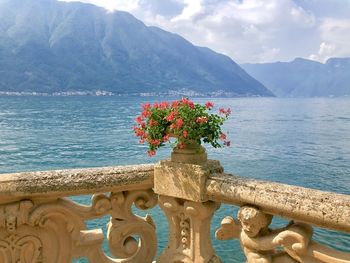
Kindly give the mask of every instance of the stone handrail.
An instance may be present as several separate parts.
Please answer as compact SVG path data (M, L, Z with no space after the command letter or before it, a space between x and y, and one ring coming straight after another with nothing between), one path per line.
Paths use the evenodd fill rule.
M116 191L127 189L132 190L149 188L153 188L153 164L143 164L139 165L117 166L111 167L95 168L73 169L45 171L12 173L0 175L0 203L9 198L22 198L28 196L48 196L57 195L64 196Z
M227 203L242 206L248 204L258 207L262 212L312 224L317 226L350 233L350 196L346 195L283 184L246 178L223 173L218 173L210 176L207 181L207 194L210 200L223 203Z
M226 174L218 161L204 160L202 154L200 162L190 163L183 162L188 156L188 151L183 157L177 152L175 158L182 161L168 160L155 164L47 171L4 174L0 175L0 263L64 263L83 256L93 263L148 263L154 260L158 263L216 263L223 262L215 253L210 238L210 229L212 216L222 203L240 206L237 218L230 216L223 218L221 225L217 226L216 239L221 240L238 238L249 263L286 263L293 262L318 263L350 263L350 253L340 252L324 246L312 240L313 225L350 233L350 196L276 183L257 180ZM134 214L133 205L141 209L148 209L158 205L164 211L169 223L169 238L167 248L156 259L157 241L154 222L150 216L141 217ZM102 217L110 214L106 237L111 255L107 255L102 249L104 235L101 229L88 229L86 225L88 220ZM287 225L279 229L270 229L269 225L274 215L293 220ZM92 194L91 204L86 206L72 201L68 196Z

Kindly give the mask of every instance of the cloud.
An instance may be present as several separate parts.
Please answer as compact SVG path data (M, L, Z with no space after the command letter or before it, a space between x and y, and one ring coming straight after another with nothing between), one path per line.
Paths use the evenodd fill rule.
M71 2L81 2L88 3L103 7L109 10L110 11L117 10L121 10L129 12L133 12L133 11L138 9L139 7L139 0L126 0L128 1L122 0L73 0L60 0L58 1Z
M322 21L319 28L321 41L322 41L319 47L317 54L313 54L309 57L314 60L325 61L331 57L337 57L350 56L350 19L339 19L327 18Z
M350 19L345 15L350 13L350 0L344 0L213 0L122 0L81 0L105 7L110 10L123 10L131 13L148 25L157 26L169 31L179 34L196 45L206 46L218 52L228 55L239 63L252 62L288 61L298 57L307 57L317 60L322 61L331 56L350 56L350 40L348 36L350 31Z

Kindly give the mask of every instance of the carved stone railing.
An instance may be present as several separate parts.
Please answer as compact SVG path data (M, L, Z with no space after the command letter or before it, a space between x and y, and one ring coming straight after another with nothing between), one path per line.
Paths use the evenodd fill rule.
M221 173L211 175L207 182L207 194L211 200L241 206L237 215L237 219L230 216L225 217L221 222L221 226L216 232L216 239L225 240L235 238L240 240L240 244L249 263L272 262L299 262L312 263L316 262L341 263L350 263L350 253L340 252L320 244L312 240L313 230L312 225L350 233L350 196L282 184L250 179ZM292 220L285 227L278 229L269 229L274 214ZM350 249L350 242L348 248Z
M225 174L218 161L206 161L202 154L200 163L191 158L191 163L184 163L184 156L173 156L172 160L162 161L155 165L143 165L21 173L0 175L0 263L59 263L72 262L74 258L84 257L93 263L129 262L136 263L148 263L154 261L158 263L213 263L226 262L216 255L210 237L211 220L221 203L241 206L236 219L228 214L217 227L216 237L219 241L234 238L239 239L248 263L289 262L305 262L350 263L350 253L343 252L328 248L312 240L312 225L350 233L350 196L275 183L255 180ZM146 210L157 205L164 211L169 223L168 247L156 258L157 246L156 226L149 214L144 217L135 215L131 206ZM102 248L105 233L100 229L87 229L87 221L105 216L110 215L106 234L110 255L105 254ZM269 229L274 214L293 221L279 229ZM69 196L91 194L91 202L88 206L74 202Z
M8 174L0 175L0 263L7 263L51 263L72 262L73 258L86 257L91 263L128 262L151 262L155 256L157 247L157 238L155 232L155 226L150 216L142 217L134 215L131 209L132 204L141 209L151 208L157 204L157 197L152 190L153 184L153 165L140 165L132 166L92 169L84 169ZM102 244L104 237L101 229L87 229L85 221L101 217L106 215L111 215L107 228L107 236L109 248L113 257L107 256L102 249ZM79 194L92 194L91 205L85 206L77 203L65 197ZM134 237L139 237L139 243Z

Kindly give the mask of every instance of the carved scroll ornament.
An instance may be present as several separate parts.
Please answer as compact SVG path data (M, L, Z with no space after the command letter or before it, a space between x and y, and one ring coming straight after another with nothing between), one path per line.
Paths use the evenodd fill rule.
M157 204L157 199L152 190L128 191L109 194L111 195L100 194L92 196L92 206L84 206L65 198L58 198L50 200L24 200L0 206L0 263L67 263L78 257L87 257L90 263L127 263L152 262L155 255L157 246L155 228L152 220L148 215L144 218L134 215L131 208L133 204L140 209L148 209ZM115 258L108 257L102 250L102 244L104 237L101 229L87 230L85 222L87 220L101 217L108 214L112 215L107 227L107 239L111 253ZM136 235L139 240L134 239Z
M243 206L238 213L238 220L229 216L224 218L221 223L221 227L216 232L216 238L219 240L225 240L235 238L240 240L241 246L247 259L247 263L287 263L291 262L312 263L350 263L350 254L334 250L317 243L312 240L313 231L311 226L301 223L296 223L292 222L283 228L272 230L268 227L272 221L272 216L264 213L252 206Z

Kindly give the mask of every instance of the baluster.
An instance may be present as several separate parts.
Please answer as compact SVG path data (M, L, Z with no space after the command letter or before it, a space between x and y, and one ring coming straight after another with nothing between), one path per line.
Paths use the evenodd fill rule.
M218 162L210 161L198 164L193 164L170 161L161 161L155 168L154 188L156 193L159 194L159 202L160 206L164 211L169 222L169 235L168 246L157 260L157 263L219 263L221 261L213 249L210 237L210 223L213 215L219 206L219 203L208 201L206 194L206 181L210 174L216 172L222 172L222 168Z

